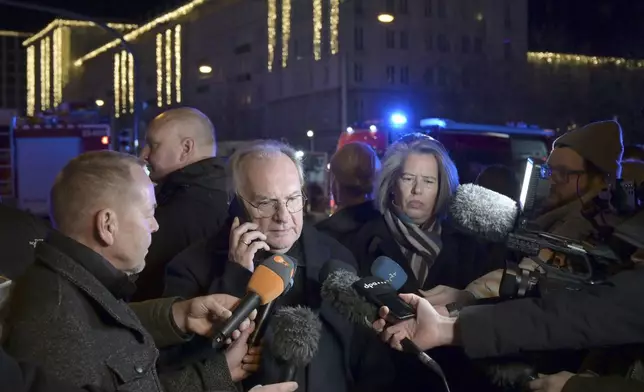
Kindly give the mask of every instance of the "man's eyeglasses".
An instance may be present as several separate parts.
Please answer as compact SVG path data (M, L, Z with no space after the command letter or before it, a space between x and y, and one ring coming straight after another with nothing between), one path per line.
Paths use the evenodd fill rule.
M575 175L579 176L587 172L584 170L570 170L564 167L553 167L545 164L541 166L540 175L541 179L547 179L552 178L553 181L557 183L567 183L570 181L570 177Z
M277 212L281 204L284 203L286 208L289 213L296 213L303 210L306 199L305 195L298 195L290 197L284 202L277 200L269 200L256 203L251 202L238 195L242 199L257 210L259 217L266 218L274 216Z

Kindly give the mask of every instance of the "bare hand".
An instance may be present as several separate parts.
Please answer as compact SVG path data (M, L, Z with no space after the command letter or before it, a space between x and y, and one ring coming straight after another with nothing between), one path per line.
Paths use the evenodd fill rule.
M257 370L257 365L253 363L249 364L245 363L244 359L247 357L249 350L247 342L248 338L254 329L254 322L251 326L243 331L237 340L232 343L226 350L225 354L229 370L233 381L238 382L248 377L253 372Z
M452 303L462 303L474 299L472 294L464 290L459 290L451 287L440 285L426 291L419 290L425 299L435 306L445 306Z
M231 311L239 302L239 298L225 294L214 294L209 296L197 297L190 300L175 302L172 307L172 312L175 323L181 331L185 333L189 332L204 336L212 336L213 323L227 319L232 315ZM250 320L254 320L256 314L255 310L248 318L242 322L237 330L233 332L232 338L236 339L240 336L240 332L244 331L250 327Z
M249 222L240 225L239 217L235 217L232 224L231 229L229 247L229 260L242 266L252 272L254 271L254 265L253 260L256 252L262 249L270 251L269 245L265 242L267 238L266 235L258 230L259 226L257 224Z
M258 385L253 388L248 392L293 392L297 390L298 386L297 382L284 382L286 383L272 384L264 386Z
M566 371L551 375L546 375L540 374L538 379L534 380L529 383L529 387L531 391L548 392L561 392L564 386L575 374Z

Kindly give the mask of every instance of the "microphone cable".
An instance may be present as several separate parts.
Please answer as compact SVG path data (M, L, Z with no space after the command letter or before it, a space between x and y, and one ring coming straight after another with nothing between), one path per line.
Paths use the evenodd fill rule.
M440 377L446 392L451 392L447 379L441 366L432 358L427 354L421 350L418 346L409 339L406 338L401 341L401 344L403 348L403 351L416 354L421 363L430 369Z

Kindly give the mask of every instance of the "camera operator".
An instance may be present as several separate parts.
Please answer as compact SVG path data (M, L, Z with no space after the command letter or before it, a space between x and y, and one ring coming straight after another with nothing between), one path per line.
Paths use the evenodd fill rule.
M470 358L481 358L506 356L528 351L547 351L607 346L636 345L644 343L644 305L640 299L643 291L641 283L644 278L644 266L639 266L633 270L617 274L610 278L610 285L595 286L583 291L562 290L540 298L527 298L491 305L479 305L467 307L461 310L457 317L448 317L444 308L435 308L425 299L412 294L401 294L401 298L416 309L416 317L387 327L388 308L380 309L381 318L373 324L374 329L381 332L382 339L396 349L401 350L400 341L408 337L424 351L437 346L461 345ZM572 385L583 384L587 390L606 391L618 390L622 391L641 390L643 386L636 381L615 377L601 377L588 381L583 379L586 375L575 377L570 373L560 373L552 376L542 376L531 383L531 389L539 391L558 391L566 384L566 392L572 390Z

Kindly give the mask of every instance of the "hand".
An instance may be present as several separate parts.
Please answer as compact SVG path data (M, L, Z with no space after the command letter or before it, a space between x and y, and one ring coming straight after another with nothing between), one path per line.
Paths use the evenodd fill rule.
M269 245L265 242L267 238L266 235L258 230L259 226L257 224L248 222L241 225L239 218L235 216L231 229L229 247L229 260L242 266L252 272L254 271L254 265L253 260L256 252L262 249L270 251Z
M193 333L204 336L211 336L214 322L228 319L232 315L231 310L236 306L239 301L237 297L225 294L214 294L207 296L199 297L184 301L180 301L173 304L172 309L172 313L175 323L180 330L185 333ZM249 328L251 320L254 320L256 314L255 310L249 317L250 319L244 320L237 330L233 332L232 338L236 339L240 336L240 332Z
M419 290L423 297L433 305L436 306L444 306L453 303L464 303L474 299L474 296L470 293L464 290L459 290L451 287L440 285L426 291Z
M389 310L385 307L381 308L379 314L381 318L373 323L373 328L377 331L381 333L381 338L393 348L402 351L401 341L406 338L410 339L424 351L437 346L451 344L454 338L454 320L440 315L427 300L416 295L412 294L399 294L400 298L413 307L417 313L415 318L406 320L385 328Z
M259 354L250 354L247 342L248 338L254 329L254 323L251 323L251 326L242 332L238 339L233 342L226 350L225 355L230 373L233 381L238 382L248 377L253 372L257 371L259 360Z
M530 390L534 391L547 392L561 392L564 386L575 374L566 371L551 375L547 375L539 374L539 378L530 382L529 385Z
M297 382L283 382L285 383L273 384L263 386L259 385L252 388L249 392L293 392L297 390L298 386Z

